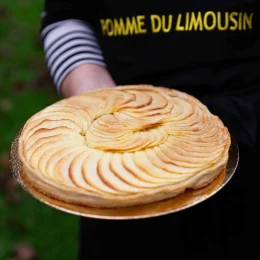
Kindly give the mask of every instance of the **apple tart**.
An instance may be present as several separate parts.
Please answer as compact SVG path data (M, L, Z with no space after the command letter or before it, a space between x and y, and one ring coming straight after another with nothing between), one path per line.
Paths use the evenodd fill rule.
M35 114L24 125L19 140L19 154L27 180L38 190L53 198L75 204L93 207L113 208L145 204L171 198L190 189L198 189L210 183L225 169L228 159L231 141L229 131L220 118L212 114L207 107L194 97L186 93L163 87L156 87L149 85L127 85L87 92L83 94L58 101Z

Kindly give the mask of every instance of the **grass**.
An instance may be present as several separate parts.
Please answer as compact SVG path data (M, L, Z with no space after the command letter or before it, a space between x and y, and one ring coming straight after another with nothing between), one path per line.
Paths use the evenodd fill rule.
M12 140L17 132L29 117L38 111L59 99L58 95L53 90L52 83L48 76L42 47L39 38L40 15L43 5L43 1L27 0L1 0L0 7L0 97L0 155L1 159L0 170L0 176L2 179L10 175L9 169L6 165L7 158ZM78 231L78 217L61 212L37 201L21 190L20 191L20 201L16 203L11 203L7 200L9 191L4 185L0 183L0 260L10 260L16 243L28 243L37 251L38 259L49 260L68 259L70 260L77 259Z

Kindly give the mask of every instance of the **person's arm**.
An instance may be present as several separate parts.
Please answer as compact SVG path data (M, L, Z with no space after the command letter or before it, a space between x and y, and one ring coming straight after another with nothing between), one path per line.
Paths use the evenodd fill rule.
M90 24L83 19L89 15L82 13L81 1L75 1L45 0L45 9L42 18L41 34L45 55L50 73L58 93L64 97L67 97L83 93L86 91L96 89L114 86L115 84L107 69L101 49Z
M90 64L84 64L76 66L74 70L73 68L65 77L61 85L61 92L64 97L67 97L83 93L89 90L91 90L116 86L112 78L106 69L102 66L89 63Z

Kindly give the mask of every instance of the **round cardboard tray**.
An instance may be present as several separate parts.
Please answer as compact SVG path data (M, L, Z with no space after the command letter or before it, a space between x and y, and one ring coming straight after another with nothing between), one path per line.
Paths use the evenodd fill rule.
M153 203L146 204L141 206L137 206L122 208L112 209L94 208L71 204L49 197L35 189L28 180L27 180L22 168L22 164L19 158L18 151L18 142L21 131L20 131L13 140L10 152L10 166L13 176L25 191L41 202L58 210L79 216L92 218L121 220L126 219L137 219L153 217L169 214L186 209L204 201L212 196L222 189L230 180L233 176L237 167L239 159L239 152L237 143L234 137L231 138L231 144L229 152L229 160L226 169L220 173L220 175L211 183L205 187L197 190L189 190L173 198Z

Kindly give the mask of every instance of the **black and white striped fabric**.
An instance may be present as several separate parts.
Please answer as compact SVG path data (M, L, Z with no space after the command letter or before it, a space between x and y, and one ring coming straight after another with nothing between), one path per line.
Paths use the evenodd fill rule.
M61 83L71 70L80 64L87 63L97 64L102 66L106 66L104 60L99 44L91 27L86 23L80 20L70 19L50 24L41 31L41 36L43 43L46 58L49 69L58 93L60 94Z

